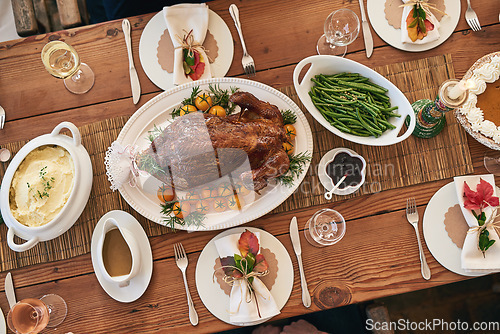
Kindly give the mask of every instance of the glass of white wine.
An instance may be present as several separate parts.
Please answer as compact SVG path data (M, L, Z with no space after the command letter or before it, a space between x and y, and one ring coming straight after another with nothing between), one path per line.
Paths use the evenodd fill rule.
M358 16L352 10L345 8L334 11L330 14L325 21L324 26L324 33L317 42L317 52L321 55L333 55L343 57L346 53L347 49L347 45L351 44L358 36L360 28L360 22Z
M47 71L55 77L63 79L66 87L69 91L75 94L82 94L87 92L93 87L95 79L94 73L88 65L81 62L78 54L72 46L62 41L57 40L47 43L43 48L41 54L42 61Z
M65 319L67 311L67 306L63 298L54 294L48 294L39 299L33 298L27 298L20 301L13 305L7 316L7 325L14 333L21 334L35 334L40 332L47 327L56 327Z

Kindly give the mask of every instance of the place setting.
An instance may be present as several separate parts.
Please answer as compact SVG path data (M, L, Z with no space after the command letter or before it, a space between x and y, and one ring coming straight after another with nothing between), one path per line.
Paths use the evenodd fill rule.
M179 84L193 81L183 77L182 57L177 50L179 46L188 41L183 42L183 38L194 38L192 43L200 43L204 54L205 71L203 75L192 80L204 79L212 77L224 77L231 65L234 51L233 39L230 31L223 19L205 4L186 4L167 7L162 11L153 16L144 29L142 33L139 45L140 62L148 78L161 89L167 90Z

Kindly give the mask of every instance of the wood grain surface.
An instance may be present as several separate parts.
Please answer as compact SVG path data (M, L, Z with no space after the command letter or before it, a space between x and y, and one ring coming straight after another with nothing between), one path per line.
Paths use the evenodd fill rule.
M265 216L247 225L264 229L277 237L291 254L295 276L293 293L278 318L284 318L324 309L427 288L466 279L450 272L437 263L424 245L425 253L432 272L432 278L429 282L421 278L417 244L412 226L407 223L404 212L407 197L415 196L421 218L427 203L436 191L452 179L447 179L363 196L326 205ZM141 66L137 67L143 93L137 106L132 104L124 37L119 20L0 43L0 104L7 112L7 124L0 134L0 144L29 139L48 132L62 120L74 122L78 126L122 115L131 115L143 104L161 92L146 76ZM57 328L56 333L136 333L187 332L208 333L234 328L213 317L203 305L196 291L194 272L201 250L218 232L178 233L150 238L154 261L153 277L146 293L137 301L127 304L118 303L109 297L100 286L93 271L90 255L18 269L12 271L18 299L41 296L46 293L58 293L66 299L69 309L67 319ZM278 88L292 85L291 76L296 63L308 56L315 54L315 44L321 34L324 20L331 11L345 6L360 14L357 1L326 0L307 2L301 1L243 0L238 2L243 29L248 50L255 60L258 73L253 79ZM474 7L484 29L473 33L464 21L465 1L461 1L462 11L457 29L447 41L435 49L418 53L403 52L387 45L373 32L375 49L371 59L366 58L361 34L350 46L346 57L372 67L451 53L457 78L461 78L469 67L481 56L498 50L500 43L499 5L497 1L475 0ZM347 233L343 240L335 246L320 249L309 246L301 234L305 270L313 300L313 306L309 310L302 306L296 258L293 253L288 231L290 219L297 215L300 229L315 211L325 207L335 208L347 219ZM96 84L88 94L74 95L65 90L62 82L50 76L44 69L40 59L40 51L44 44L52 39L62 39L72 44L96 74ZM188 253L189 261L187 276L200 321L197 327L190 326L181 273L174 264L172 244L182 242ZM230 0L209 1L210 8L219 14L230 27L235 46L235 54L228 76L244 77L241 65L241 46L228 11ZM133 51L137 66L140 36L152 13L131 18ZM468 136L469 146L476 174L485 172L482 161L486 148ZM4 312L9 308L5 297L1 297L0 306ZM3 289L5 273L0 273L0 285Z

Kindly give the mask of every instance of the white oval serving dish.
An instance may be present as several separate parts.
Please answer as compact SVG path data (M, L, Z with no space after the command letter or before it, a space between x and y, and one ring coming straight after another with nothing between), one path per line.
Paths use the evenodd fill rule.
M382 146L391 145L402 141L410 136L415 126L415 114L409 102L405 96L395 85L378 73L366 66L351 60L340 57L324 55L317 55L306 58L299 62L294 70L293 79L295 89L301 101L313 117L328 130L338 136L349 141L365 145L378 146ZM396 129L385 131L379 138L371 137L362 137L342 132L330 124L322 115L314 105L309 95L309 91L314 84L310 79L319 74L331 75L341 72L345 72L358 73L365 77L369 78L372 82L388 89L388 94L392 106L398 106L397 111L402 117L392 117L389 122L394 125ZM410 118L409 128L399 137L398 135L408 115ZM300 82L299 77L303 69L310 64L310 67Z
M81 143L81 136L76 126L69 122L62 122L54 128L50 134L43 135L35 138L22 147L12 160L4 176L1 187L0 194L0 206L3 219L8 228L7 237L7 241L10 248L17 252L25 251L33 247L40 241L46 241L57 237L67 231L77 220L85 207L89 197L92 185L93 174L91 161L88 153L85 148ZM67 202L54 219L46 224L38 227L29 227L20 223L13 216L10 207L9 193L14 174L27 155L36 148L48 145L57 145L67 150L73 160L74 170L73 188ZM72 135L72 138L66 135L60 134L62 129L69 129ZM15 234L26 242L19 244L15 243L14 238Z

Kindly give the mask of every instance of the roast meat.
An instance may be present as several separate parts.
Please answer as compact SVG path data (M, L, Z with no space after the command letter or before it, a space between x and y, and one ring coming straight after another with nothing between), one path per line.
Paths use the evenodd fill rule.
M276 106L258 99L249 92L236 92L230 96L230 101L241 107L241 112L225 117L221 117L206 113L197 112L178 117L154 140L150 146L142 155L153 156L161 170L147 170L165 183L172 182L177 189L186 190L200 186L230 173L233 178L238 177L247 188L259 191L267 185L267 180L281 175L289 169L289 158L283 147L286 137L281 113Z

